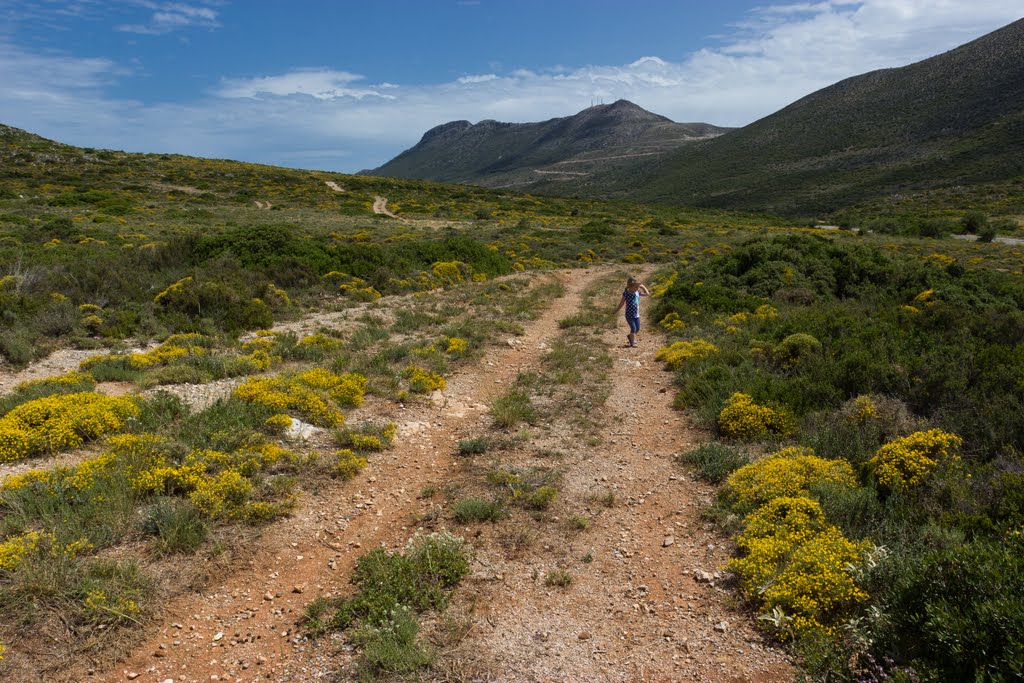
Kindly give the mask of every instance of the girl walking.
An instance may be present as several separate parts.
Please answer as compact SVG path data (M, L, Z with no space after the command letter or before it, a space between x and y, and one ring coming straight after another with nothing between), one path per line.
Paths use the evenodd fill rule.
M637 348L637 335L640 329L640 296L650 296L649 290L635 278L631 276L627 280L626 287L615 313L625 306L625 317L630 330L627 339L627 347Z

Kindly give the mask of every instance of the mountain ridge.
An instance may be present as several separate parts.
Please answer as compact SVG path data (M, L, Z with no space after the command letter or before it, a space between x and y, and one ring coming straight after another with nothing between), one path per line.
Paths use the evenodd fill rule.
M419 142L379 168L366 170L366 174L478 184L493 187L528 186L542 180L537 174L574 175L578 171L563 171L548 167L569 163L593 163L595 155L605 154L664 154L682 144L720 134L728 129L704 123L676 123L666 117L650 112L627 100L621 100L605 105L594 105L574 115L529 123L510 123L487 119L474 123L464 120L445 122L426 131Z

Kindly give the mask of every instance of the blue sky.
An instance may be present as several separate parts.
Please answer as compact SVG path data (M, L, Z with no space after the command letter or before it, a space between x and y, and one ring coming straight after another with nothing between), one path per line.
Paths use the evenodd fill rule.
M955 47L1024 16L1020 0L825 0L808 2L660 0L363 0L358 2L231 0L0 0L0 121L70 144L135 151L170 152L348 172L379 165L416 142L428 128L453 119L531 121L569 115L595 102L625 98L675 120L743 126L837 80L878 68L901 66Z

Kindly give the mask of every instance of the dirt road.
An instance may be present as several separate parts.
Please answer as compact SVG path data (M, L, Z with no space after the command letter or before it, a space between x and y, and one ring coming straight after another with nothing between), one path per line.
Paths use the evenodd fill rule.
M472 621L466 638L440 658L438 675L451 679L490 681L789 681L794 673L784 654L766 643L720 583L720 570L730 552L725 538L699 517L713 492L677 466L672 456L702 438L687 428L685 418L671 410L671 375L660 370L652 359L661 339L646 330L639 349L621 348L626 329L621 321L602 338L615 359L609 374L613 389L592 439L566 444L559 456L563 473L558 503L521 553L505 553L497 528L459 527L442 510L440 524L467 538L477 548L473 571L457 592L452 611ZM350 419L387 418L400 425L396 447L371 459L369 467L352 482L332 482L302 499L293 516L270 525L249 547L211 572L216 578L196 592L171 598L138 647L118 665L89 671L84 666L66 673L60 680L117 682L298 681L332 680L338 670L350 672L356 653L342 637L308 641L297 626L305 607L315 596L345 594L356 559L373 547L401 548L429 517L438 502L417 497L427 485L457 485L466 475L465 464L455 457L458 441L491 429L487 406L523 372L535 369L559 332L558 322L577 311L585 289L608 272L576 270L556 273L566 291L512 343L493 348L479 364L450 376L443 400L405 409L392 402L370 400ZM565 567L575 579L563 589L544 585L544 574L554 567ZM592 520L586 530L567 535L564 522L575 513ZM608 305L613 308L618 289L609 288Z

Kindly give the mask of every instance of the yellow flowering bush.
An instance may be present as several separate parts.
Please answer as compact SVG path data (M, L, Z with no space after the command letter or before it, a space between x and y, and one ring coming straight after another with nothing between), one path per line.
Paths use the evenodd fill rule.
M821 505L805 496L774 498L749 514L744 521L744 530L736 540L741 556L730 560L728 567L739 576L741 589L745 595L761 604L762 620L773 623L777 634L783 637L829 630L844 617L853 606L867 599L867 594L857 585L850 568L856 566L871 544L867 541L855 542L845 538L838 528L826 523Z
M678 370L695 361L703 360L719 353L719 349L707 341L698 339L693 341L681 341L660 349L656 352L655 359L665 363L666 369L673 370Z
M747 597L760 602L765 621L774 621L779 637L798 636L821 631L829 632L856 605L869 597L857 584L848 567L858 565L864 552L871 548L868 541L855 542L847 539L837 527L827 525L820 531L792 532L785 528L778 529L776 533L759 536L742 535L736 540L743 556L730 560L728 567L739 576L741 589Z
M744 539L765 538L783 533L797 535L808 535L822 531L826 526L825 516L820 504L815 500L801 496L783 496L773 498L754 510L743 519L743 535Z
M867 424L879 418L878 407L874 400L869 396L862 395L853 399L849 412L847 416L847 420L856 424Z
M211 476L203 477L188 496L198 510L213 518L225 518L238 517L253 489L253 483L238 471L231 469L227 469Z
M662 297L676 281L679 275L678 271L673 271L672 274L665 279L654 283L650 289L652 297Z
M330 371L323 368L314 368L295 375L294 380L306 386L314 389L327 390L332 388L339 382L339 377Z
M929 473L942 461L954 460L958 457L956 452L962 444L962 440L957 436L938 429L919 431L902 438L891 441L880 448L869 462L880 485L894 491L909 489L921 484Z
M80 370L87 370L102 364L110 364L132 370L143 370L170 365L190 357L205 356L210 355L216 343L215 338L195 333L172 335L151 351L120 355L98 355L90 357L80 363Z
M383 449L384 445L376 435L354 433L350 435L350 442L354 449L361 451L378 451Z
M408 379L410 392L419 393L427 393L437 390L442 390L446 388L446 381L442 376L415 365L409 365L403 372L403 376Z
M464 339L456 337L450 337L446 338L446 345L445 353L458 356L465 354L468 350L468 342Z
M37 549L43 534L34 531L0 542L0 572L9 572L18 568L29 554Z
M336 374L321 368L313 369L296 375L295 380L308 387L315 389L328 391L331 399L339 405L347 407L358 407L362 404L368 382L367 377L354 373Z
M810 487L815 484L827 482L850 488L857 487L857 480L850 464L842 460L829 460L815 456L809 448L791 447L779 451L761 460L742 467L728 477L723 496L733 510L740 514L744 514L777 498L806 496Z
M0 543L0 572L14 572L26 562L42 559L48 559L73 558L94 548L86 539L79 539L66 544L58 543L55 536L50 533L35 531L31 531L21 535L10 538Z
M934 305L935 301L932 299L935 293L935 289L926 289L915 296L912 301L912 305L923 305L927 306Z
M794 418L786 411L754 403L751 396L741 393L734 393L726 402L719 416L719 426L723 434L740 438L752 439L767 435L786 436L795 432L796 428Z
M131 592L121 595L108 596L106 591L95 589L87 592L83 607L85 617L90 623L112 624L132 622L138 621L134 617L141 612L136 598L140 597Z
M270 282L266 287L263 297L264 301L272 308L283 308L291 305L291 301L286 291L278 287Z
M95 381L92 376L87 373L79 372L69 372L64 374L56 376L32 380L23 381L14 387L14 392L19 393L26 392L43 388L59 388L82 385L87 386L95 386Z
M352 449L344 449L336 452L336 464L334 470L335 474L342 480L350 480L360 473L367 466L367 458L357 455Z
M264 425L271 434L280 434L286 431L292 426L293 420L290 416L284 413L279 413L271 416L265 420Z
M675 312L670 312L659 322L659 326L666 331L677 330L685 327L685 323L680 318L679 314Z
M139 416L140 411L137 399L130 397L110 397L90 392L81 392L72 394L54 395L29 401L14 408L0 419L0 462L9 462L76 447L87 441L124 429L127 419Z
M471 268L466 264L456 261L448 262L435 262L431 267L431 272L435 278L445 285L449 285L464 282L465 278L462 271L467 270L471 272Z
M357 301L370 302L381 298L381 293L370 285L364 280L360 278L336 271L332 271L323 276L323 279L338 285L339 293Z
M250 352L263 351L261 352L268 353L274 346L274 342L272 338L265 336L258 336L243 343L241 347L243 351Z
M173 305L177 300L189 297L192 289L193 278L191 276L180 279L156 295L154 299L154 303L162 306Z
M321 393L294 378L279 376L270 378L258 377L248 379L235 389L234 395L244 401L281 413L291 410L298 412L306 419L315 424L325 427L337 427L343 425L344 419L341 412L331 407Z
M325 351L332 351L340 348L342 344L340 340L321 333L317 333L302 337L295 346L300 347L313 347L321 349Z

